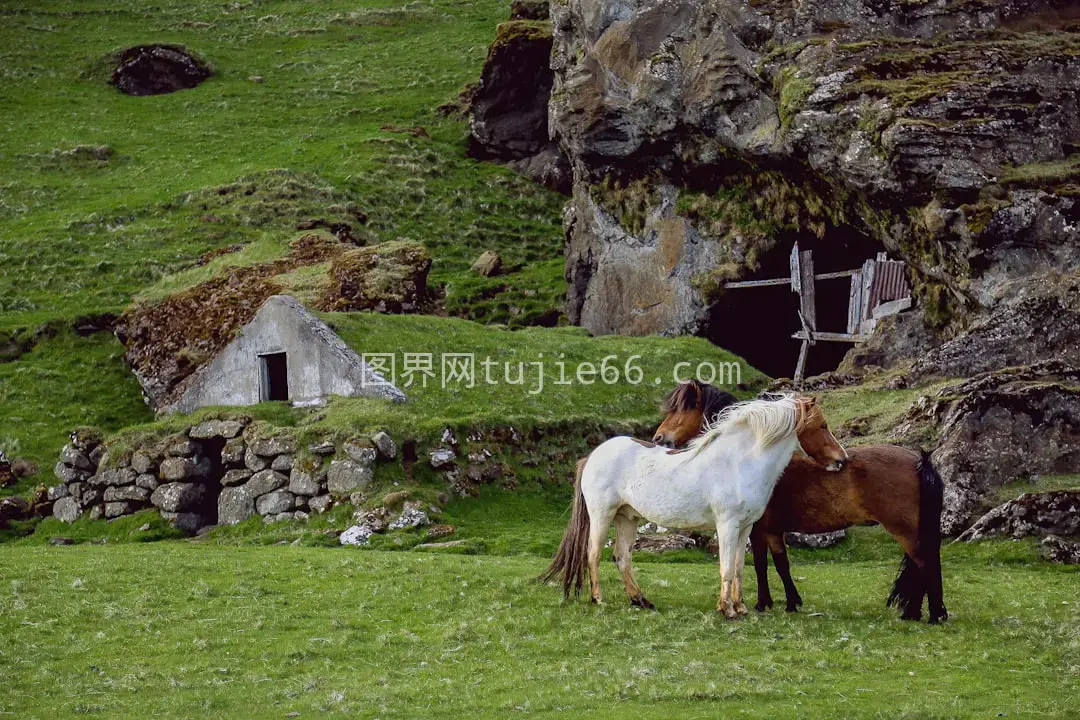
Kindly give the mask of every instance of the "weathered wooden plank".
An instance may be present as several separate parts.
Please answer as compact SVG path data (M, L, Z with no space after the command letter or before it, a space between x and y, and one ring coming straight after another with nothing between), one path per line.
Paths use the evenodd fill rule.
M909 309L912 305L912 299L910 296L891 301L882 303L872 310L872 315L875 320L892 315L896 315L904 310Z
M790 284L790 278L780 278L778 279L770 279L741 281L737 281L726 283L724 287L728 289L744 288L749 287L757 287L787 285Z
M875 325L875 322L871 315L869 305L872 296L871 289L873 284L876 267L876 261L872 260L867 260L864 264L862 272L863 279L862 294L860 312L860 319L859 332L867 335L872 333Z
M801 272L799 266L799 248L798 243L795 243L789 257L789 268L791 291L799 294L801 290Z
M766 279L728 282L723 287L730 289L787 285L791 283L791 278L777 278L775 279ZM860 273L860 270L849 270L818 274L814 276L815 281L820 280L836 279L846 277L852 277Z
M856 269L852 270L847 270L816 274L815 276L815 280L822 280L843 278L852 276L861 272L861 269Z
M832 342L846 342L859 343L868 341L871 336L864 334L855 334L814 331L808 335L805 331L798 331L791 335L792 338L800 340L825 341Z
M804 375L809 345L808 341L804 339L801 345L796 367L794 377L794 384L796 389L801 387Z
M858 333L860 329L860 314L862 307L862 275L861 271L857 271L851 278L849 294L847 325L847 333L852 334Z
M811 251L800 251L799 256L800 282L800 308L805 322L810 330L817 330L816 317L814 263Z

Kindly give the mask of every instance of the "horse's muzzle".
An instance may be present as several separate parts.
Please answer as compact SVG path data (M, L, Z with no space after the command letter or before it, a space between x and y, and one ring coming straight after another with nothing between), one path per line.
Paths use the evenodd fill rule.
M674 444L671 438L665 434L659 433L653 436L652 442L659 446L667 448L673 448Z
M844 458L835 460L826 466L826 470L830 472L839 472L844 469L848 461Z

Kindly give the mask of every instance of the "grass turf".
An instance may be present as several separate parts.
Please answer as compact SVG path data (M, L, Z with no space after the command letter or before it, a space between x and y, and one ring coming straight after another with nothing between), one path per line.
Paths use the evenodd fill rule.
M197 546L187 541L98 547L0 547L0 672L6 681L0 711L22 718L98 717L551 717L648 718L738 716L781 718L820 717L930 718L1076 716L1073 701L1080 686L1075 660L1080 644L1076 570L1037 564L1029 544L997 543L945 550L946 596L953 618L941 628L900 622L883 604L896 562L871 560L794 565L807 605L798 616L776 611L729 623L714 613L715 567L654 563L639 567L640 581L661 612L634 611L625 604L613 565L604 563L608 605L563 604L557 590L531 582L547 558L437 555L311 548Z

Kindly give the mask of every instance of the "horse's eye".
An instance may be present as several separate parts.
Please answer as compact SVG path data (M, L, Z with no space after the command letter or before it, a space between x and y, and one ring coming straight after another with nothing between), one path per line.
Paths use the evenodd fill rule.
M828 426L827 423L823 423L822 425L822 429L827 430L828 430Z

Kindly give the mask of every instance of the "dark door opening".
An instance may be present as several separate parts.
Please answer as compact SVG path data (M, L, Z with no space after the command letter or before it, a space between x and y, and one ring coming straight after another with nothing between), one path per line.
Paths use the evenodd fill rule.
M260 361L261 389L261 401L289 401L288 377L286 352L258 356Z

